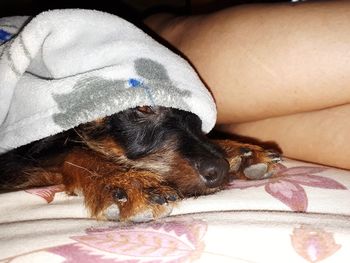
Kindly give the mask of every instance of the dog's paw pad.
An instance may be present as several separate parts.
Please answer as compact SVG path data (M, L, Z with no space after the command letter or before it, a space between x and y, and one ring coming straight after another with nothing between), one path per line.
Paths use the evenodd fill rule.
M230 173L234 174L231 180L238 179L245 179L254 180L265 179L270 177L274 175L274 171L277 163L280 163L282 160L281 154L273 150L266 150L252 145L251 149L248 147L243 147L239 148L239 155L229 159L230 169Z
M153 220L154 218L153 211L151 209L147 209L132 216L128 218L129 221L137 223L143 222L147 222Z
M243 170L244 175L249 179L255 180L258 179L267 178L265 177L268 173L268 165L265 163L257 163L259 164L254 164L248 167Z
M105 210L103 214L104 214L105 218L108 220L114 221L118 221L120 216L120 210L117 204L112 204Z

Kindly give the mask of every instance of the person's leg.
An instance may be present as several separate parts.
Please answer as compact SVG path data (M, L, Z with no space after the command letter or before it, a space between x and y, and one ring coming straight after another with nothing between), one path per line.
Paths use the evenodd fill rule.
M224 130L234 133L277 142L288 157L350 169L350 145L348 138L350 131L350 106L345 104L350 103L350 1L322 1L295 5L287 4L256 5L236 7L205 16L183 17L175 17L168 15L157 15L145 20L146 24L180 51L190 60L212 92L217 103L219 124L230 124Z
M350 103L350 1L323 1L298 4L272 4L241 6L228 9L208 15L189 17L173 17L165 15L155 15L144 22L157 33L185 55L194 66L213 94L217 103L219 123L236 123L320 109Z
M227 132L256 138L262 141L272 141L277 143L281 148L285 156L306 161L344 168L350 170L350 143L349 139L350 131L350 104L307 113L302 113L286 116L271 118L263 120L239 124L226 125L220 128Z

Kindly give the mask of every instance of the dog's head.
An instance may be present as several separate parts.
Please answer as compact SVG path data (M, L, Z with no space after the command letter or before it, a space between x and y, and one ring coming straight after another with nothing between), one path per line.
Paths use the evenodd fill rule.
M115 159L123 165L127 169L142 169L149 170L162 175L167 183L174 186L184 195L196 195L209 193L218 189L228 181L229 164L225 158L225 153L221 148L210 141L201 130L201 121L198 116L192 113L172 108L143 106L123 111L106 118L103 121L103 132L109 136L103 138L103 143L90 143L90 146Z

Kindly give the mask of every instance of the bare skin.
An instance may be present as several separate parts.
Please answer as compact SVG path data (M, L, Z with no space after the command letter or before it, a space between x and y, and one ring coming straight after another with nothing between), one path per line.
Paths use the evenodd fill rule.
M348 139L350 130L350 1L320 1L297 4L271 4L240 6L227 9L208 15L185 17L175 17L165 14L154 15L144 22L158 34L183 53L192 63L213 94L218 108L218 123L220 128L229 132L254 137L264 141L274 141L282 148L285 155L289 157L343 168L350 169L350 143Z

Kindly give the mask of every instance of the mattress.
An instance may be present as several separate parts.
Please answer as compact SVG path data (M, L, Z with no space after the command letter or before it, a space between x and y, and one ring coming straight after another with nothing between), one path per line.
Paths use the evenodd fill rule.
M108 221L97 221L89 218L81 197L65 195L61 185L0 194L0 262L109 262L276 262L347 262L350 257L350 171L343 170L292 160L285 160L278 168L276 177L257 181L234 181L224 190L212 195L186 199L177 205L169 217L146 223L130 224Z

